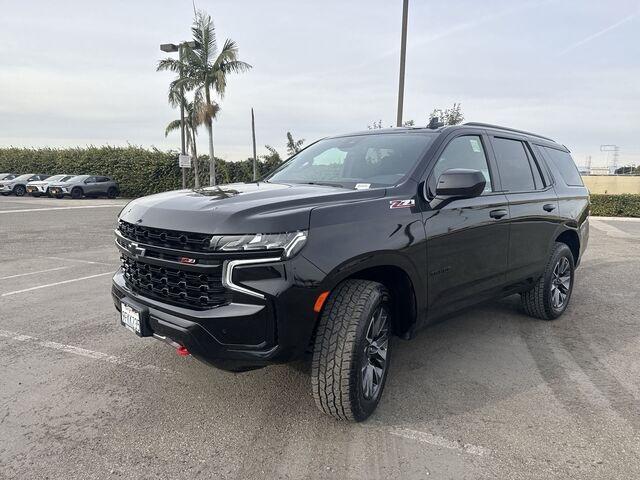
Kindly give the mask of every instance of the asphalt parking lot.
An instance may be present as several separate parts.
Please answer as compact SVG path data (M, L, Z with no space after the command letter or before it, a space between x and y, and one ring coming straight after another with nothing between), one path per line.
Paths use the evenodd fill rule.
M172 349L153 339L139 339L118 325L110 294L110 277L119 264L111 233L123 200L64 200L0 197L0 478L239 478L501 478L640 478L640 313L640 221L592 220L590 247L578 272L572 302L566 314L556 322L535 321L521 313L517 296L474 309L425 330L412 342L396 341L392 368L383 400L373 418L362 424L341 423L321 414L314 405L307 376L289 365L240 374L225 373L176 355Z

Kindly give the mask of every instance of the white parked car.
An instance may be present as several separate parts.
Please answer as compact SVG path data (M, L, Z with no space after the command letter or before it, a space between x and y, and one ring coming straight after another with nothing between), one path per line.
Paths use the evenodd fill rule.
M26 184L33 181L44 180L49 177L49 175L43 174L26 174L18 176L11 179L4 180L0 180L0 193L5 196L12 194L12 193L19 197L25 195L26 191Z
M65 182L70 179L74 177L74 175L60 174L49 177L44 180L32 181L26 184L26 189L27 193L31 194L32 196L37 197L44 195L51 196L49 191L49 187L54 183L58 183Z

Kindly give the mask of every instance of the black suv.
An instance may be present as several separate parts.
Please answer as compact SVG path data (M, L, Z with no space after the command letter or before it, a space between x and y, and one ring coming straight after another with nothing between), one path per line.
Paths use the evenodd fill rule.
M451 127L377 130L323 139L300 151L262 181L158 194L132 201L121 212L115 240L123 263L113 279L112 294L122 324L139 335L157 337L175 346L179 354L193 356L225 370L242 371L311 356L312 391L319 409L337 418L361 421L373 412L382 395L392 351L392 335L410 340L423 325L482 300L519 293L525 313L549 321L563 314L571 297L575 271L588 241L589 197L568 150L552 140L531 133L479 123Z

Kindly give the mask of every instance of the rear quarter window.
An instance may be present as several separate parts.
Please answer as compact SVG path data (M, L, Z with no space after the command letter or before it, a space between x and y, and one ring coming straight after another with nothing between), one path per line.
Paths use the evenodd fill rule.
M567 152L548 147L539 146L549 160L551 162L556 166L566 184L570 186L583 186L584 184L576 166L570 154Z

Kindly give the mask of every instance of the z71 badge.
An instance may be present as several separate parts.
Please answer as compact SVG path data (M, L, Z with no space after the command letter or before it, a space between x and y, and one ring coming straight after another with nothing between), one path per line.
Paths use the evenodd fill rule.
M415 206L415 200L413 199L405 199L401 200L390 200L390 204L389 208L391 209L404 208L410 208Z

